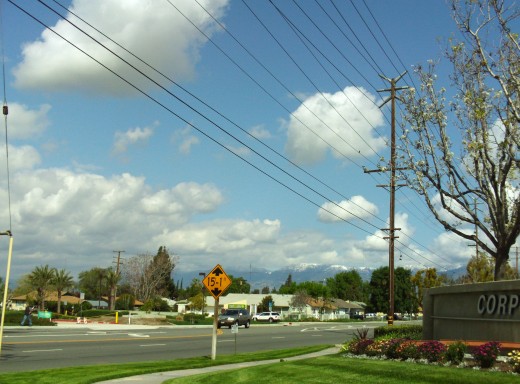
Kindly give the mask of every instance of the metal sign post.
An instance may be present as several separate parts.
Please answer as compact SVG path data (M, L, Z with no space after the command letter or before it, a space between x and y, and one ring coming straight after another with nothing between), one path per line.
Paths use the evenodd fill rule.
M218 325L219 305L219 299L218 297L215 299L214 314L213 330L212 335L212 346L211 359L214 360L216 359L217 336Z
M213 330L212 339L212 352L211 356L212 360L216 359L217 332L218 328L219 302L219 298L223 293L231 284L231 279L227 275L221 266L218 263L213 270L208 274L207 274L203 280L203 284L215 299L214 314Z

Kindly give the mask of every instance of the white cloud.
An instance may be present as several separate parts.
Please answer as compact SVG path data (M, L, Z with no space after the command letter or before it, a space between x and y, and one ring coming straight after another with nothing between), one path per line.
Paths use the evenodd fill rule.
M120 154L125 153L130 145L135 145L141 143L145 143L153 134L154 130L149 127L141 128L137 127L137 128L127 130L126 132L122 132L118 131L114 134L115 140L112 152L115 154Z
M327 152L330 151L334 157L343 159L343 155L349 158L356 158L360 156L370 156L385 146L385 140L374 133L374 127L380 126L383 122L383 115L374 102L375 98L362 88L346 87L343 92L338 92L334 94L316 94L304 100L304 104L295 111L287 125L287 141L285 149L291 159L299 164L314 164L324 159ZM335 147L341 154L332 149L331 144Z
M14 236L18 239L15 273L29 273L36 263L63 267L77 272L99 265L105 267L110 265L111 249L125 249L134 255L140 252L154 252L159 245L175 248L171 238L161 238L164 243L155 243L156 234L166 233L191 221L195 216L216 210L224 200L221 192L211 184L181 183L168 190L152 191L143 178L125 174L118 175L108 178L99 175L85 173L79 174L63 169L43 169L15 174L11 182L11 210ZM4 203L0 210L0 220L7 224L9 217L8 205ZM3 199L8 193L2 185L0 195Z
M118 43L162 72L179 81L193 78L195 65L199 59L199 50L207 39L179 12L181 12L210 37L217 29L216 25L208 14L195 2L190 1L174 2L177 9L166 1L88 0L75 0L71 6L71 10ZM39 40L23 45L23 60L14 70L16 86L27 89L39 89L47 91L83 90L92 92L120 95L128 94L130 88L114 75L49 30L44 30ZM147 90L155 86L106 50L65 21L61 20L54 25L53 29L112 70ZM154 78L162 82L166 81L109 40L81 22L70 14L67 19L92 34L96 39ZM222 17L226 9L228 0L201 0L202 5L217 19Z
M193 134L193 128L188 126L182 129L177 130L172 134L171 139L172 143L177 145L180 152L185 155L190 154L193 147L199 144L200 142L199 138Z
M41 163L41 158L37 150L33 147L28 145L18 146L8 145L9 163L9 171L12 172L31 169L35 167ZM7 160L5 144L0 146L0 157L2 166L0 168L0 174L3 178L6 174L6 168Z
M469 260L475 253L475 248L468 246L472 243L451 232L444 232L434 239L432 246L434 252L430 257L443 266L449 263L452 263L456 265L466 265Z
M267 139L271 138L271 133L264 127L260 125L258 126L252 127L249 131L249 133L253 136L258 139Z
M344 220L349 221L357 219L365 219L377 214L378 210L376 205L368 201L363 196L354 196L349 200L344 200L336 204L329 202L324 203L318 211L318 220L325 222L339 222Z
M27 105L16 103L10 103L8 106L9 109L8 114L8 128L9 126L8 134L10 139L30 139L42 134L49 125L48 114L51 108L51 106L47 104L43 104L37 109L30 109Z

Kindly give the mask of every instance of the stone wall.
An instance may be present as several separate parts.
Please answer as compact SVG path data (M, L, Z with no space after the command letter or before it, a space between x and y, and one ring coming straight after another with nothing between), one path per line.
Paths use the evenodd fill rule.
M505 281L473 284L439 287L426 290L423 300L424 324L423 336L424 340L440 340L444 339L463 340L483 340L509 342L520 342L520 280Z

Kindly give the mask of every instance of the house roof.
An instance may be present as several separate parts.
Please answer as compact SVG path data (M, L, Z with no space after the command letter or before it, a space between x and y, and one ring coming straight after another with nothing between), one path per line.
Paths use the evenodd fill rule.
M29 297L29 299L33 299L37 297L36 291L33 291L27 294L12 297L11 301L27 301ZM80 298L70 295L65 294L61 296L61 301L73 304L76 304L81 302ZM48 292L45 297L45 301L58 301L58 296L57 292Z
M312 307L315 308L320 308L335 309L339 308L335 305L334 305L332 301L328 301L313 299L312 298L307 300L307 304Z
M363 309L365 308L356 302L347 301L340 299L333 299L331 300L337 308L348 309Z

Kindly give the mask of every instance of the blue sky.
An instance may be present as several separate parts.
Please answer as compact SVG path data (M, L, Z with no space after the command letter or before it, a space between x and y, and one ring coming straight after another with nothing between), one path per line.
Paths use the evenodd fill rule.
M214 266L275 269L302 263L337 264L352 267L378 267L388 264L388 247L380 228L388 228L388 193L375 185L389 183L387 174L364 174L363 167L373 169L381 156L389 157L390 110L377 107L387 95L375 92L388 86L377 74L394 77L418 64L441 57L442 41L456 32L446 2L416 0L350 2L198 0L132 1L125 0L29 1L2 1L2 35L5 71L5 97L10 110L7 120L11 206L8 210L5 143L1 150L0 219L6 229L11 225L14 237L12 275L17 277L44 263L73 272L113 265L114 250L124 250L125 258L155 252L164 245L177 257L177 271L210 271ZM441 230L414 192L404 187L397 192L396 225L402 229L396 251L396 266L449 268L465 264L474 251L466 242ZM47 4L111 49L109 53L41 4ZM13 2L99 61L94 61L14 6ZM177 83L172 83L118 47L107 36ZM60 7L60 3L106 35L99 34ZM139 73L111 53L115 52L143 73ZM447 66L440 64L440 77L447 75ZM336 213L342 220L321 210L322 206ZM404 77L401 85L412 85L411 77ZM346 208L352 215L338 209L334 203ZM100 62L127 81L108 71ZM295 31L307 37L299 40ZM312 18L315 27L301 10Z

